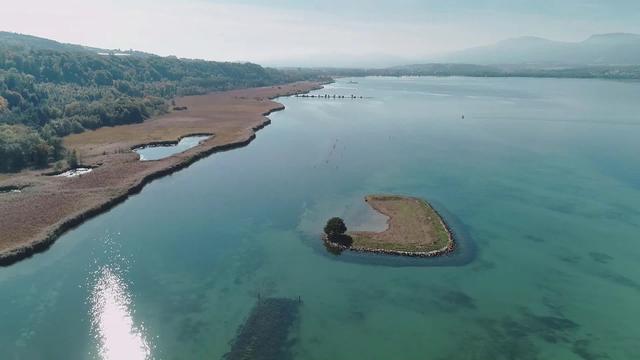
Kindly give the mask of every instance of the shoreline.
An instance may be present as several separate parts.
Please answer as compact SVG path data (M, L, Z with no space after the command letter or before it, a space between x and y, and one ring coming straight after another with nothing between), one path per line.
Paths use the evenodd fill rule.
M247 146L256 138L256 132L271 124L271 120L265 116L285 109L284 105L271 100L281 97L304 93L322 88L323 83L314 83L290 84L265 88L255 88L208 94L199 97L222 97L222 101L231 97L238 103L251 102L253 106L265 106L262 92L267 92L267 98L270 103L265 111L246 114L240 111L230 113L232 120L237 122L231 133L219 137L215 131L211 132L212 138L184 152L156 161L149 165L139 161L137 153L132 151L133 146L128 146L128 152L115 159L115 155L107 154L105 149L102 157L89 155L95 162L96 158L106 161L100 165L108 169L110 165L118 170L125 170L131 167L139 170L139 174L130 175L124 183L118 176L99 182L99 190L107 194L87 200L87 205L83 206L79 210L73 209L61 216L52 224L41 223L34 226L40 231L30 236L25 236L14 245L0 251L0 267L8 266L49 249L61 235L90 219L111 209L142 190L150 182L186 168L198 161L215 153L228 151ZM17 184L25 184L19 180L40 180L43 184L31 184L35 199L31 199L44 213L48 210L42 199L47 195L48 186L54 190L71 188L79 181L57 182L56 186L49 184L41 179L42 173L30 172L18 178ZM12 208L18 212L22 202L18 200L10 203L2 202L3 215ZM95 189L81 188L75 190L79 196L93 197L88 192ZM20 224L12 223L13 227L19 230L21 225L31 228L26 218ZM216 114L211 114L211 120L209 125L215 127ZM232 96L236 93L253 95L253 98ZM246 119L247 115L259 116L257 123L254 119ZM149 119L140 125L160 120ZM6 183L11 182L11 178L1 182ZM174 116L181 117L182 113ZM134 155L135 161L130 160ZM39 194L38 187L42 188ZM114 164L109 164L110 159Z
M456 245L455 234L442 215L426 200L413 197L406 197L406 198L422 202L429 206L438 217L438 220L447 233L448 243L441 248L428 251L408 251L377 248L373 248L358 246L347 246L336 243L329 240L325 233L322 238L325 245L340 251L349 250L355 252L366 253L370 253L382 255L405 256L408 257L436 257L448 254L455 251ZM392 218L392 215L386 213L372 206L373 209L378 212L387 217L387 228L383 231L376 233L381 234L390 231Z

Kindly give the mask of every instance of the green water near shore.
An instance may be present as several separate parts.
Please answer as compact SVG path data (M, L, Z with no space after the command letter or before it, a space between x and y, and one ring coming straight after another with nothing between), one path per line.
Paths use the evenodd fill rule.
M230 350L230 342L260 296L302 298L298 322L292 329L291 356L301 359L640 359L640 264L640 160L640 83L592 80L449 78L365 78L352 85L344 78L315 94L363 95L368 99L280 98L287 110L270 116L273 121L248 147L210 156L173 175L154 182L121 205L66 234L48 251L0 271L0 347L3 359L217 359ZM467 261L436 262L327 254L318 236L328 216L341 215L355 223L380 223L363 213L362 196L372 193L395 193L425 198L454 220L454 231L461 232L475 249Z

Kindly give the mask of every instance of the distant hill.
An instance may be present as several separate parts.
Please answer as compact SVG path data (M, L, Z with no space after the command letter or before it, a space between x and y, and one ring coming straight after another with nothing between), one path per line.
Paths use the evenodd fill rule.
M0 31L0 43L9 46L17 46L27 48L31 50L40 50L63 51L87 51L85 47L79 45L65 44L52 40L47 39L34 36L15 33L10 32Z
M32 166L44 167L51 162L60 160L65 154L61 138L67 135L101 127L142 122L151 116L169 111L169 100L175 96L201 94L212 91L274 85L303 79L307 75L300 73L287 73L250 63L221 62L163 57L142 52L101 49L63 43L33 36L0 31L0 172L15 171Z
M625 33L606 34L594 35L582 42L563 42L534 37L523 37L505 40L492 45L477 47L454 52L429 59L430 62L466 63L479 64L530 64L551 66L556 65L640 65L640 35Z
M428 64L416 64L396 66L378 70L381 72L385 72L390 74L409 75L440 76L449 76L453 75L460 76L497 76L502 75L502 71L496 67L484 65L467 64L459 63L430 63Z
M483 65L456 63L429 63L406 65L382 68L285 68L284 71L290 74L299 74L299 76L336 77L390 76L457 76L480 77L526 77L549 78L593 78L626 80L633 79L640 80L640 65L564 65L545 66L525 64L519 65L515 64L501 65Z
M1 31L0 32L0 44L5 46L18 47L34 51L42 50L64 52L77 52L107 55L105 54L119 54L133 55L143 57L150 56L153 54L131 50L109 49L105 49L73 44L61 43L57 41L30 35Z

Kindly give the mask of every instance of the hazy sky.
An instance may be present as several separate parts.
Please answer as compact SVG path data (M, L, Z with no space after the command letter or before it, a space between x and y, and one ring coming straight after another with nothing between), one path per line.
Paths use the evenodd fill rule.
M272 65L315 65L319 63L343 66L367 58L370 65L425 59L431 54L490 43L505 38L528 35L571 41L582 40L593 33L616 32L640 32L640 0L396 0L392 1L304 0L113 0L107 1L85 0L0 0L1 30L31 34L61 41L106 48L136 49L164 55L221 60L240 60Z

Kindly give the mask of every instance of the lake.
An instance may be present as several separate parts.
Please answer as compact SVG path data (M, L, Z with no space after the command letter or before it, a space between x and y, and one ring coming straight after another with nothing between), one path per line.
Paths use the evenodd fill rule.
M259 297L301 298L297 319L289 331L288 351L292 359L640 359L640 247L638 243L640 230L640 83L593 80L508 78L374 78L342 79L313 94L355 95L364 99L280 98L287 110L270 115L272 121L248 147L210 156L173 175L155 181L121 205L65 234L47 251L0 271L0 350L6 359L218 359L231 350L231 344ZM351 254L331 255L323 247L319 236L327 218L339 215L355 227L381 225L362 200L370 193L392 193L426 198L440 211L463 241L462 253L447 258L417 259Z

